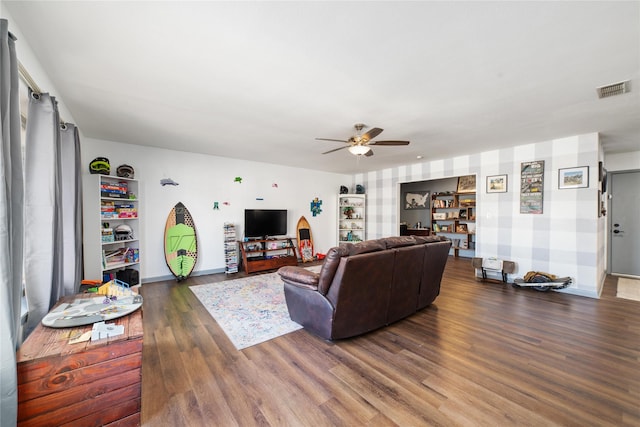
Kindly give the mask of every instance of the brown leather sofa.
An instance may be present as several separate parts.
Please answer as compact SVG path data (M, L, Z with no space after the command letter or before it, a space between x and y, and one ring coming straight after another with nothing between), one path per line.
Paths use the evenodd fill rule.
M286 300L291 319L322 338L333 340L351 337L371 331L402 319L431 304L439 294L441 280L452 241L440 236L403 236L385 238L334 247L329 250L319 273L315 273L301 267L291 266L282 267L278 271L283 281Z

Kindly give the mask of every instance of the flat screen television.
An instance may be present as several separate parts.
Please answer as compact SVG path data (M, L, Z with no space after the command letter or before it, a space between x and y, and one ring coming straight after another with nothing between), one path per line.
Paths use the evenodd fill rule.
M270 236L285 236L287 233L287 210L273 209L245 209L244 228L244 234L246 238L266 238Z

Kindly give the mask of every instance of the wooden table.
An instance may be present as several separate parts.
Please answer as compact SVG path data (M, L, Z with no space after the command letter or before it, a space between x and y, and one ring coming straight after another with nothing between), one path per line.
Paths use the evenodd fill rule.
M46 327L41 324L33 331L17 352L18 402L18 426L52 426L73 425L77 426L104 425L132 426L140 424L142 358L143 338L142 307L131 314L106 322L110 324L124 325L124 334L115 337L69 345L70 338L92 330L92 325L59 329ZM95 297L95 294L85 294L63 299L58 303L73 301L78 298Z

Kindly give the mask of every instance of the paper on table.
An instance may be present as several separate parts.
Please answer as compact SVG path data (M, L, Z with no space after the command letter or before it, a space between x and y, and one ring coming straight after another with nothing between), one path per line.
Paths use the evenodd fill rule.
M124 334L124 325L106 324L103 322L95 322L93 326L91 338L92 341L111 337L119 335Z

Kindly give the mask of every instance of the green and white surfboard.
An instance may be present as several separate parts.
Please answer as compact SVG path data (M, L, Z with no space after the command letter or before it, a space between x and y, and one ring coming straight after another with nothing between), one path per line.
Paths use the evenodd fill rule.
M184 280L190 275L194 268L197 260L197 238L196 231L193 219L187 208L179 201L171 210L166 221L164 237L164 246L166 263L169 268L178 281Z

